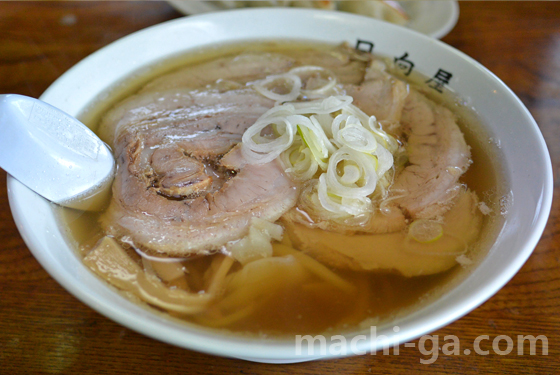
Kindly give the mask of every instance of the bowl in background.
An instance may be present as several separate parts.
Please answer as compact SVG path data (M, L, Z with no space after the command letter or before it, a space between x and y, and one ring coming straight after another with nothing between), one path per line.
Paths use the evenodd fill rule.
M362 340L355 344L358 351L377 350L385 346L403 343L435 330L461 317L491 297L515 274L531 254L543 231L550 211L552 196L552 168L545 142L533 118L515 94L495 76L471 58L441 42L402 27L347 13L297 9L247 9L192 16L168 22L140 31L115 42L86 58L59 78L43 95L41 99L79 118L91 107L122 87L124 82L150 72L158 64L204 47L249 41L276 40L284 39L337 44L344 41L362 48L373 48L374 53L396 58L405 56L414 63L414 69L431 78L443 69L449 79L446 85L474 108L491 136L501 144L502 164L512 200L500 232L485 258L461 282L432 303L390 324L378 327L376 341ZM223 334L188 323L179 323L134 304L88 270L72 246L58 217L58 208L13 179L8 177L8 191L12 212L20 233L33 254L52 277L77 298L107 317L147 336L182 347L217 355L271 363L289 363L338 356L331 353L321 354L318 344L298 354L294 341L252 338ZM348 335L348 341L357 335L371 333L369 328ZM397 323L400 329L397 333L392 329Z

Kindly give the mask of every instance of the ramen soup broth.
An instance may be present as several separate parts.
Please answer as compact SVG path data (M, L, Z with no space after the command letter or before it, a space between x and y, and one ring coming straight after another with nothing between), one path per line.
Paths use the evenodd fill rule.
M301 225L302 217L288 220L286 213L278 223L285 231L277 240L272 239L272 255L263 257L261 253L247 261L236 261L219 251L166 256L136 243L127 236L106 238L107 230L102 224L106 213L80 212L65 208L60 209L62 222L68 227L68 237L90 268L99 259L86 256L102 241L108 252L113 245L119 247L127 257L128 272L143 274L134 278L137 282L157 294L163 290L180 293L162 302L139 297L137 285L123 284L106 275L102 276L132 299L174 319L243 334L272 335L278 337L296 334L314 334L327 331L348 332L370 324L388 324L392 320L416 310L437 298L465 278L489 248L502 224L500 200L504 194L506 184L500 172L499 151L471 110L462 105L452 93L438 94L424 87L425 77L414 74L406 80L410 87L452 110L470 148L472 164L459 180L461 186L466 186L479 198L477 214L480 230L473 241L451 257L451 265L442 267L442 271L424 274L415 269L399 271L386 267L374 267L372 261L362 270L358 261L341 262L346 256L341 254L362 247L364 243L374 241L390 243L396 238L412 243L417 258L403 262L417 263L417 259L441 259L431 252L430 244L411 240L408 234L413 217L406 217L406 227L389 234L354 233L350 230L330 231ZM245 51L270 52L297 59L307 50L330 51L334 46L268 42L238 45L222 50L215 48L199 52L152 67L114 88L108 98L93 105L81 118L95 129L109 108L135 92L148 88L163 77L187 66L194 66L226 56L235 56ZM185 310L163 307L183 298L192 299L194 307ZM221 92L240 87L247 87L245 83L220 82L213 88ZM105 128L100 135L115 149L114 141ZM345 248L341 253L335 249L324 255L321 246ZM290 90L289 86L276 90L281 94ZM394 250L394 257L410 255ZM379 256L393 257L390 249ZM298 204L293 215L305 210ZM445 237L431 241L454 241ZM388 60L386 69L391 73L391 64ZM406 160L399 168L407 168ZM185 198L169 196L169 200ZM395 78L404 79L395 72Z

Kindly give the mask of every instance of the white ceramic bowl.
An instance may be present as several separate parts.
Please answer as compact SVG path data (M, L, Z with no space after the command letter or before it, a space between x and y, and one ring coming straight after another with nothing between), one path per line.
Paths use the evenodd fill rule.
M251 40L301 39L337 43L344 41L355 44L358 38L375 43L374 53L398 57L407 52L419 72L431 77L441 68L453 74L448 86L462 97L468 98L486 125L490 134L501 143L506 176L514 199L503 227L489 253L467 278L441 298L418 311L399 320L400 331L396 335L391 326L379 327L377 334L387 336L371 344L365 340L357 342L357 350L378 349L388 344L403 343L435 330L461 317L491 297L517 272L530 255L540 238L550 211L552 196L552 169L545 142L534 120L518 98L495 76L475 61L443 43L410 30L368 18L344 13L293 9L251 9L193 16L161 24L128 36L104 48L85 59L60 77L43 95L42 99L77 117L91 104L106 94L108 89L152 65L203 46ZM244 338L220 335L192 325L176 323L129 302L89 271L66 241L61 228L57 223L56 209L48 202L10 177L8 183L10 203L16 223L28 247L47 271L72 294L102 314L134 330L159 340L198 351L256 361L280 363L304 361L324 357L318 351L296 354L294 342Z

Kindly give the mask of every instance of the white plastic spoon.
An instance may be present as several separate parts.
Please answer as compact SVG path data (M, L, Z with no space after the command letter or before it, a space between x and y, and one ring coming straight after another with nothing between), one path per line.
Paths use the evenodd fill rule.
M109 194L114 175L115 162L110 149L88 128L78 120L62 111L42 101L29 97L12 94L0 95L0 167L29 188L49 200L60 205L83 210L98 210L103 206Z

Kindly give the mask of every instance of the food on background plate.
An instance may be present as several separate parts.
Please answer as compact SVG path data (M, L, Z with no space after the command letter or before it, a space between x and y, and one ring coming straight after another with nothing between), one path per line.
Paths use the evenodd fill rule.
M293 7L312 8L344 11L363 15L402 25L408 21L409 17L397 1L367 0L354 1L350 0L339 1L323 0L300 1L280 0L276 1L273 0L269 1L215 1L214 3L222 8L231 9L231 8L272 6L273 7Z

